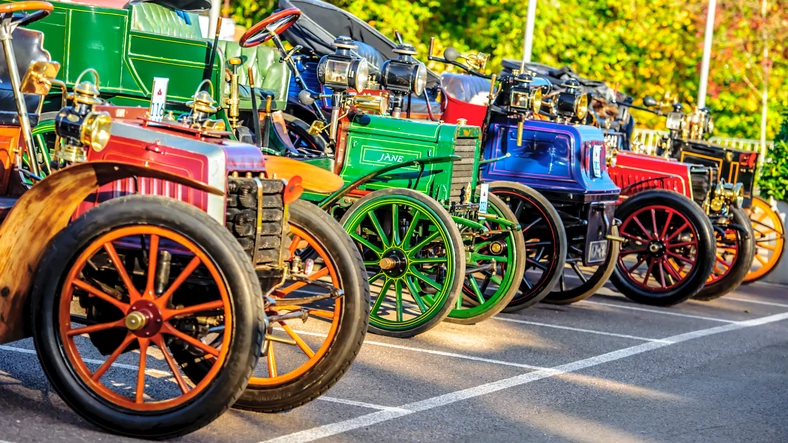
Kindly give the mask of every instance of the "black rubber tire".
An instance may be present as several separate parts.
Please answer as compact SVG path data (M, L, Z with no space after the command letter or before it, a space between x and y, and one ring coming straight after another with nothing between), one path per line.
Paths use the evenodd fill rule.
M516 214L517 203L515 199L531 205L541 213L542 219L548 219L549 223L542 224L553 245L552 253L557 259L551 261L550 266L531 290L524 282L520 287L520 291L503 311L508 313L515 312L528 308L541 301L550 293L558 282L564 267L568 248L565 229L559 214L552 204L541 194L537 191L519 183L498 181L490 183L490 192L503 199ZM525 220L526 214L522 214L518 217L523 228L526 242L526 253L528 249L529 234L525 231L531 223ZM529 266L527 263L525 271L527 272ZM535 225L529 228L534 229Z
M739 253L730 271L721 279L710 284L706 284L702 290L696 294L693 298L698 300L709 301L723 296L737 288L743 281L750 269L755 251L755 243L754 234L750 220L742 209L732 209L732 222L747 229L747 234L745 235L737 231L737 240Z
M457 299L461 294L465 271L464 249L462 237L452 217L442 205L432 198L415 190L403 188L389 188L375 191L359 199L343 216L340 223L344 226L353 214L357 210L368 201L388 195L404 195L419 200L437 216L446 229L449 238L453 245L454 253L456 257L455 275L457 276L452 283L449 294L444 304L432 318L420 325L411 329L395 331L379 328L370 324L368 330L374 334L402 338L410 338L432 329L446 319L450 312L456 304Z
M659 293L646 291L632 284L628 278L623 276L620 266L616 266L610 280L621 293L632 300L639 303L656 306L671 306L685 301L697 294L703 287L715 262L716 246L714 240L713 228L709 219L697 204L686 197L673 191L661 190L649 190L634 195L623 201L616 210L616 218L624 220L636 210L642 207L652 205L667 206L680 211L689 220L698 236L698 252L696 260L698 264L684 282L675 288Z
M339 223L317 207L304 201L297 201L289 206L289 223L311 233L333 259L340 281L340 289L344 290L342 314L335 340L320 361L298 378L277 386L257 386L250 384L235 405L239 408L269 413L289 410L307 403L320 396L336 384L347 371L359 353L367 331L369 319L369 306L370 293L364 265L358 249Z
M514 244L516 261L514 269L507 270L507 273L512 271L512 284L508 292L493 306L484 312L471 317L452 317L450 311L450 316L446 318L447 322L466 325L472 325L488 319L499 313L508 306L510 302L519 291L519 283L525 270L526 252L525 243L522 231L514 230L511 234ZM493 194L488 194L488 204L494 208L505 219L512 222L517 222L517 218L508 206L499 198Z
M37 353L48 379L66 403L85 419L111 432L127 436L162 439L188 434L210 423L230 407L243 393L260 353L265 324L261 290L254 270L240 246L230 233L205 213L188 204L164 197L133 195L110 200L88 211L60 232L53 240L38 268L31 296L32 328ZM165 410L141 413L110 403L92 392L74 371L65 354L58 330L58 310L62 281L75 259L95 238L116 228L140 224L164 226L187 237L202 248L212 259L224 278L229 292L235 322L226 362L212 383L187 403Z
M560 291L560 285L553 291L548 294L542 301L543 303L559 305L563 305L572 304L587 299L596 293L607 282L614 271L618 259L620 248L620 243L611 240L609 244L608 257L605 263L599 266L590 278L579 286L564 291ZM613 227L612 231L613 235L618 235L617 227ZM565 265L564 274L571 271L569 267Z

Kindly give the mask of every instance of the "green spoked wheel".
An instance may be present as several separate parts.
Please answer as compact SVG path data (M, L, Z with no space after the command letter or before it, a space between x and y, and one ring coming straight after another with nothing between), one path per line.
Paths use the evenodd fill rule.
M516 228L518 219L510 208L500 198L489 194L488 213L493 216L484 220L484 224L489 233L483 234L469 230L461 230L466 246L470 251L466 260L466 275L463 283L462 294L446 321L462 324L473 324L487 319L502 311L519 291L519 286L525 270L526 250L524 237L521 230Z
M436 201L430 197L410 189L385 189L371 193L357 201L342 218L341 224L360 249L369 278L372 306L370 310L370 332L402 338L415 336L430 329L447 317L460 294L465 268L463 242L459 231L448 212Z

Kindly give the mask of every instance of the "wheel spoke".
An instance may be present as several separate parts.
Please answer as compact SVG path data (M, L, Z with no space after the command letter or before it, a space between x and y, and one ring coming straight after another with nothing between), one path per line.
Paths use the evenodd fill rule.
M204 311L216 310L224 308L224 302L221 300L216 300L214 301L172 310L168 309L162 311L162 316L164 321L167 321L174 317L197 313Z
M139 346L139 364L136 388L136 396L135 401L138 405L144 403L145 375L147 360L147 350L150 340L145 338L138 338Z
M267 366L270 378L276 378L278 375L276 366L276 362L274 352L274 342L269 342L266 358Z
M400 241L399 228L400 230L399 221L399 206L396 204L392 204L392 227L391 231L392 239L392 245L399 245Z
M469 275L467 280L469 281L471 291L476 298L480 304L484 304L486 301L482 292L478 285L476 279L471 275ZM462 299L457 299L460 300Z
M401 279L396 279L395 282L395 290L396 298L395 302L396 318L398 322L403 322L403 307L402 292L402 288Z
M671 263L667 260L665 260L665 267L670 275L676 281L681 281L682 279L681 275L678 273Z
M190 388L184 379L178 368L178 366L168 349L161 335L157 335L150 339L158 349L159 348L179 387L184 394L189 393Z
M648 268L646 274L644 278L643 283L644 286L648 286L648 281L651 275L654 263L654 260L650 260Z
M373 209L367 213L368 217L372 223L380 239L383 246L386 247L390 245L389 240L384 231Z
M349 234L351 238L352 238L374 252L376 255L381 256L383 252L382 249L374 245L368 240L359 234L355 232L350 232Z
M664 239L667 234L667 231L670 225L671 219L672 221L673 211L669 212L664 226L659 238Z
M664 243L668 244L676 237L682 232L683 232L685 228L689 227L689 223L685 222L681 227L671 234L668 238L664 240Z
M171 326L169 323L165 322L162 327L161 332L163 333L172 335L180 339L190 345L202 351L215 357L218 357L220 353L217 349L200 341L195 338L185 334Z
M527 259L527 264L546 272L547 270L547 266L543 264L536 260L531 259Z
M676 248L688 246L694 246L698 243L695 241L692 241L688 242L684 242L671 244L667 244L666 247L667 248L671 249Z
M650 211L651 215L653 237L655 238L659 238L658 235L658 229L656 219L656 211L653 207Z
M310 284L306 282L296 282L286 287L275 290L274 295L279 298L282 298L296 290L304 287ZM329 273L329 268L326 267L316 272L309 275L308 279L312 280L316 280L323 277L327 276Z
M643 263L645 262L645 257L639 257L636 263L632 267L628 268L627 267L627 272L630 273L631 273Z
M67 336L70 337L77 335L87 334L101 331L114 328L120 328L125 326L125 318L121 319L113 322L103 323L93 325L75 329L71 329L67 331Z
M407 251L409 256L413 256L427 245L433 241L440 236L440 231L436 231L429 235L413 248Z
M679 254L674 253L670 251L667 251L667 254L674 258L682 261L691 265L694 265L695 261L695 260L690 259Z
M633 219L639 227L649 240L653 240L656 233L649 233L649 232L644 226L636 215Z
M377 298L370 311L370 315L375 315L378 311L382 303L386 297L389 289L391 285L391 279L386 278L379 293Z
M411 273L418 279L422 281L437 290L441 290L442 286L434 280L415 269L411 269Z
M760 255L761 254L756 254L755 257L762 265L766 265L768 262L768 260Z
M122 302L100 290L87 283L80 280L73 280L72 283L74 286L87 292L91 295L96 297L114 306L119 309L125 314L131 307L127 304Z
M531 290L533 289L533 285L524 273L522 279L522 283L524 283L529 290Z
M410 263L415 264L430 264L447 263L448 259L447 257L428 257L426 258L414 258L410 260Z
M645 248L642 248L638 249L632 249L624 250L620 251L619 256L622 257L628 255L634 254L638 254L646 252L648 250Z
M161 309L165 308L171 297L191 275L201 263L200 257L194 256L169 287L164 294L154 300L154 303Z
M521 232L525 233L524 234L534 226L544 219L541 217L538 218L529 224L524 228L523 228ZM518 217L519 219L519 214Z
M120 277L130 297L130 303L133 303L139 299L140 295L128 274L117 252L111 242L107 242L103 246Z
M123 352L137 337L129 331L126 336L120 345L116 349L99 367L91 376L92 380L98 382L100 379Z
M411 276L406 276L405 281L406 285L413 299L418 306L421 312L423 313L427 311L427 307L419 294L419 292L416 288Z
M311 359L315 354L314 352L301 338L291 327L283 322L280 323L283 330L295 341L297 345L305 355Z
M659 259L659 265L660 283L663 288L667 287L665 278L664 267L663 259Z
M288 258L292 259L295 255L296 250L297 250L299 245L302 240L300 236L296 235L295 235L291 241L291 242L288 249L290 257Z
M571 264L571 267L582 281L583 283L587 283L588 279L585 276L577 263L576 262Z
M420 211L416 211L409 225L405 235L402 240L401 245L403 248L407 249L413 234L414 233L418 223L422 219L422 214Z
M148 297L153 297L157 263L159 244L159 236L155 234L151 234L148 258L148 275L147 284L145 290L145 295Z

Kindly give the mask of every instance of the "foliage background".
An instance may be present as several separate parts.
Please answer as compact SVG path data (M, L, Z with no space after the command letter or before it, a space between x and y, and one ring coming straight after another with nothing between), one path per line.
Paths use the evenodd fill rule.
M688 105L695 105L701 60L707 1L662 0L538 0L533 61L558 67L568 65L585 77L603 80L636 98L651 95L660 98L669 92ZM788 103L788 88L784 87L787 75L788 0L768 0L765 18L761 10L764 0L718 0L714 47L707 104L715 115L716 135L757 139L760 135L760 94L765 81L769 92L769 111L767 139L774 139L780 124L780 112ZM431 35L443 45L452 45L462 52L473 50L493 54L489 70L496 73L503 58L520 58L522 53L527 0L328 0L370 23L383 33L392 37L396 29L424 55ZM276 6L276 0L231 0L229 13L241 24L248 26L268 15ZM639 127L662 129L664 120L642 112L635 112ZM762 63L764 41L769 51L766 63ZM444 66L430 66L439 71Z

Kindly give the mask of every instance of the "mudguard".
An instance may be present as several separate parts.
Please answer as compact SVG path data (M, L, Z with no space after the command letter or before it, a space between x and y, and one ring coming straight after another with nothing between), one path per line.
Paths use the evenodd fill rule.
M27 306L29 294L37 267L53 237L65 227L82 201L104 184L134 176L150 177L169 181L214 194L223 195L222 191L199 182L169 173L119 162L92 162L78 164L56 172L34 186L17 201L0 228L0 344L24 338L28 335L25 326L28 317Z
M305 190L320 193L329 193L337 191L344 186L344 182L342 178L332 172L304 162L288 158L275 156L271 156L265 155L264 159L266 171L270 178L277 178L284 179L288 181L295 176L299 176L303 179L301 184Z

